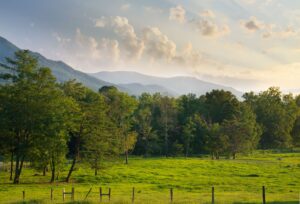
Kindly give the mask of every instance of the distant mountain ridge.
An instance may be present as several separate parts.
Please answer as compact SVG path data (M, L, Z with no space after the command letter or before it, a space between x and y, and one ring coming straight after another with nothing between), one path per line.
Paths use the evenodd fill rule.
M40 66L51 68L53 74L60 83L69 80L74 79L88 87L96 91L103 86L116 86L121 91L129 93L127 94L138 96L145 92L152 94L158 92L164 95L173 96L177 96L190 93L194 93L198 95L201 95L214 89L222 89L230 91L237 96L240 97L242 93L232 88L207 82L191 77L183 77L183 76L167 78L151 76L146 75L135 72L117 71L119 72L107 72L107 71L90 74L78 71L72 68L72 67L61 61L57 61L48 59L39 53L30 51L33 56L37 58ZM6 63L6 57L14 58L14 53L20 49L12 43L0 36L0 62L4 64ZM5 69L0 66L0 73Z
M97 73L91 74L99 79L112 83L125 85L124 84L138 83L147 86L152 85L156 85L165 88L165 90L173 95L177 96L190 93L193 93L197 95L202 95L214 89L222 89L228 91L230 91L238 97L241 97L243 93L234 89L234 88L229 87L200 80L194 77L182 76L165 78L163 77L150 76L135 72L123 71L119 71L111 72L107 71L103 71Z
M58 61L50 60L46 58L40 54L35 52L31 52L32 55L37 58L40 66L48 67L52 70L53 74L57 79L59 82L63 82L71 79L75 79L83 84L88 87L94 90L97 90L103 86L107 86L114 85L91 76L85 73L78 71L74 69L70 66L61 61ZM5 64L6 62L5 57L14 58L14 53L20 49L13 44L11 43L7 40L1 37L0 38L0 62Z

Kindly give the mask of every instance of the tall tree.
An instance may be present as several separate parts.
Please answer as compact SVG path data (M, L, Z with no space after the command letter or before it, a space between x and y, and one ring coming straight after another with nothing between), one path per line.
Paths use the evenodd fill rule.
M108 114L112 120L117 126L119 129L122 138L123 144L123 149L125 157L125 163L128 164L128 158L129 150L133 147L135 143L128 142L131 141L137 141L130 138L133 134L129 134L132 130L134 118L134 114L135 110L137 107L138 103L136 99L128 95L117 90L116 88L112 87L107 87L109 88L100 89L99 92L104 95L105 98L106 96L106 101L110 108L109 109ZM128 145L130 144L131 146Z
M290 147L292 143L292 139L291 132L296 119L298 113L296 104L291 95L283 95L279 89L280 88L271 87L266 91L262 92L256 96L252 94L248 94L245 98L245 102L251 106L255 113L257 117L257 122L259 123L263 130L260 142L260 146L265 149L270 148L281 148Z
M256 122L256 117L248 105L243 104L240 111L233 119L229 120L225 120L222 124L222 130L223 134L227 136L228 140L228 153L230 153L235 160L236 154L242 152L248 152L256 148L258 144L261 134L261 130L259 126Z
M40 134L47 123L48 119L52 120L53 116L49 114L48 107L52 106L56 99L53 95L60 93L59 87L57 86L56 81L49 68L43 68L39 67L36 59L31 56L29 52L25 50L26 51L19 51L15 53L15 59L7 59L7 65L2 65L8 70L6 74L1 75L1 78L7 81L7 84L1 86L1 105L3 108L0 113L0 118L4 118L0 122L1 128L9 132L7 139L12 142L11 149L16 160L15 165L14 183L19 183L20 177L25 160L29 156L37 141L41 138L43 134Z

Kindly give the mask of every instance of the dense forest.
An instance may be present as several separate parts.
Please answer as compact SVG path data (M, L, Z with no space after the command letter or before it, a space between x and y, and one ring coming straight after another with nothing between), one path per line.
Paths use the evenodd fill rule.
M248 153L255 149L290 148L300 146L300 96L295 97L290 94L282 94L278 88L272 87L267 90L257 94L253 92L245 93L243 99L239 100L230 92L222 90L214 90L199 97L193 94L184 95L177 98L162 95L158 93L153 95L145 93L138 97L132 96L119 91L114 87L101 87L98 92L92 91L74 80L63 83L58 83L48 67L39 67L36 59L31 56L27 50L15 52L15 59L7 59L7 63L0 65L8 71L0 75L0 95L0 155L2 159L9 160L11 165L11 179L15 183L19 183L21 173L25 162L30 162L33 167L45 172L48 168L51 172L51 183L68 160L72 161L66 181L69 181L75 168L79 161L87 162L97 175L103 161L112 160L123 154L127 165L129 154L148 156L192 156L202 154L210 154L212 159L217 159L221 157L235 159L237 153Z

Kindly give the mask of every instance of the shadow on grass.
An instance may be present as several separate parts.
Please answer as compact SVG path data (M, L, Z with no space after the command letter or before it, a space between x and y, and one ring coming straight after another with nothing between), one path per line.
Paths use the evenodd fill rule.
M48 203L50 202L46 202L41 200L30 200L26 201L22 201L10 203L13 204L43 204ZM64 202L67 204L91 204L95 202L83 201L73 201L71 202Z
M43 204L45 203L41 200L30 200L26 201L22 201L16 202L12 202L12 204Z
M267 204L299 204L299 201L276 201L274 202L267 202ZM232 204L259 204L261 203L247 202L235 202Z

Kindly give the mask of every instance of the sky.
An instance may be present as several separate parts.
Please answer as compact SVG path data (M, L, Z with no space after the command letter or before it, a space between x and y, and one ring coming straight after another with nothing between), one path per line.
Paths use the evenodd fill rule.
M0 35L21 48L36 51L53 60L62 60L76 69L85 72L92 73L102 71L134 71L150 75L168 77L183 75L196 77L203 80L232 87L242 91L257 91L264 90L271 86L279 86L284 92L300 92L300 0L168 0L32 0L0 0Z

